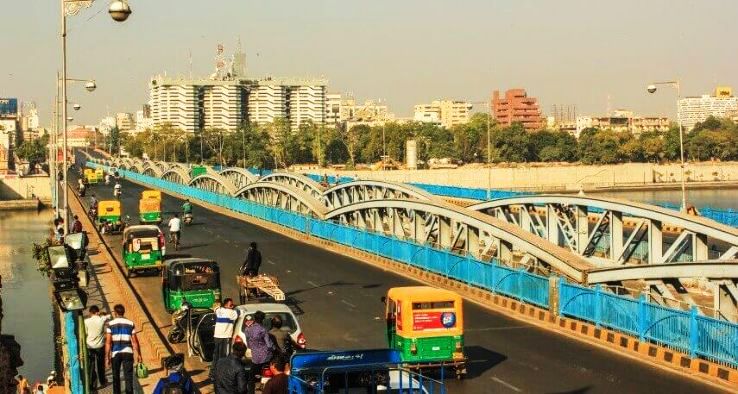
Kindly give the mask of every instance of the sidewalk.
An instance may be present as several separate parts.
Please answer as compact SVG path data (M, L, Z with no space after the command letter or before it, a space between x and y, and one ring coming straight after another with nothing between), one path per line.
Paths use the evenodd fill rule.
M136 330L145 364L149 369L149 377L136 382L135 393L151 393L160 377L164 376L165 372L161 366L161 357L169 355L161 343L151 324L145 319L145 315L134 298L126 294L131 291L127 287L122 275L113 264L115 264L94 228L77 199L70 196L69 206L72 214L77 214L82 222L83 228L87 230L89 239L88 253L91 262L89 283L86 289L88 293L88 306L98 305L103 312L110 313L114 305L120 303L126 307L126 317L133 321L136 326ZM97 393L112 393L112 385L110 384ZM112 383L112 374L108 369L108 382Z

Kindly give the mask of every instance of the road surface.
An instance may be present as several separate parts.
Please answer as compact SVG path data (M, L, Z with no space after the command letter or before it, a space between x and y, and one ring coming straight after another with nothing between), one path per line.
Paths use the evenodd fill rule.
M309 348L323 350L385 347L381 297L389 287L418 284L408 279L341 255L335 254L244 222L195 206L193 226L183 228L180 252L175 252L169 246L168 255L214 258L221 266L224 297L232 297L237 303L238 295L234 277L250 242L257 242L263 254L262 272L276 274L293 304L306 336ZM464 307L466 331L466 352L470 360L467 380L447 382L450 393L616 393L691 392L698 393L721 392L713 387L624 357L513 319L468 302ZM157 276L133 277L132 282L154 316L157 324L166 333L170 324L170 317L164 310L161 297L160 280ZM138 214L138 202L142 187L123 180L123 214L135 219ZM165 221L180 210L181 201L166 194L162 201ZM95 193L99 199L112 199L112 186L92 186L87 195ZM120 256L120 235L105 236L116 254Z

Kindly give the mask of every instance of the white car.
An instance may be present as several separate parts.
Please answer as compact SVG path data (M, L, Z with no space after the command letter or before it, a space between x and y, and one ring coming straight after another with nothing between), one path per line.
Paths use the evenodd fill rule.
M264 327L268 332L271 328L271 319L276 316L280 317L282 321L282 325L281 329L289 332L294 344L296 345L296 350L304 350L307 344L306 339L303 333L296 317L290 308L286 305L278 303L255 303L236 306L235 309L239 312L239 316L235 324L233 342L241 342L247 345L245 333L245 316L253 314L258 311L265 313ZM250 348L246 354L246 358L251 358Z

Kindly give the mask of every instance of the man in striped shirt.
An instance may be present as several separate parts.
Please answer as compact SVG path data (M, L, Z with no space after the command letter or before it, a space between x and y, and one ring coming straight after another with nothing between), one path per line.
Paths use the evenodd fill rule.
M139 343L135 333L134 323L130 320L125 318L125 308L122 304L117 304L113 307L115 318L109 321L106 330L106 358L108 367L112 366L113 390L114 394L121 394L120 374L122 368L125 381L125 394L133 394L133 359L134 351L137 356L137 361L139 364L142 360Z

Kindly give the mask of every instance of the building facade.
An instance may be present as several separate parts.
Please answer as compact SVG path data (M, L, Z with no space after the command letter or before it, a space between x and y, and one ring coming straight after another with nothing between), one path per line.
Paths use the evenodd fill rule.
M732 113L738 111L738 97L733 96L731 87L717 87L712 95L703 95L699 97L685 97L679 100L678 105L678 118L682 123L684 129L688 131L692 130L697 123L705 121L708 117L713 116L719 118L723 118L730 117Z
M116 114L116 124L117 128L121 131L127 131L135 129L135 121L132 113L121 112Z
M325 122L326 126L330 127L334 127L342 122L344 120L341 118L342 110L342 95L339 93L327 93L325 97Z
M152 124L155 126L170 123L176 128L189 132L194 132L209 128L214 128L234 131L243 123L269 124L279 118L286 118L294 131L299 129L300 125L309 122L318 125L325 124L326 90L326 80L277 79L269 78L258 80L188 80L157 77L150 82L150 105Z
M451 128L455 126L468 123L470 119L472 104L464 101L454 100L435 100L430 104L419 104L414 107L414 120L429 123L439 124L447 128Z
M491 102L492 107L491 110L495 118L499 124L506 127L518 122L522 124L526 131L534 131L540 129L543 124L541 112L537 99L532 97L528 97L527 92L523 89L511 89L506 91L504 97L500 95L500 91L494 90Z

